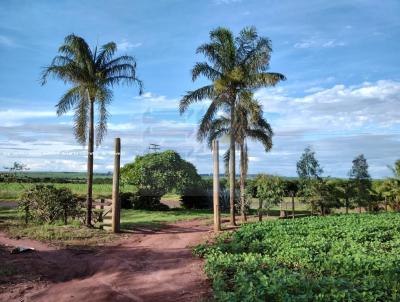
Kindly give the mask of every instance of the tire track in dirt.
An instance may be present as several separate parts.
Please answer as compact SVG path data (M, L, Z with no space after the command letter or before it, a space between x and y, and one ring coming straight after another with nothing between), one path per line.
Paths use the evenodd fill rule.
M208 282L203 272L202 261L193 257L189 247L201 242L210 236L210 228L199 221L189 221L170 225L158 231L150 232L140 232L129 235L117 242L97 249L89 253L77 250L59 249L31 240L13 240L0 233L0 245L8 246L25 245L34 247L38 250L32 254L9 255L4 256L6 261L19 261L19 265L23 265L31 269L35 276L39 276L39 281L19 281L0 293L0 301L83 301L87 302L96 301L152 301L156 302L181 301L196 301L209 297L211 292Z

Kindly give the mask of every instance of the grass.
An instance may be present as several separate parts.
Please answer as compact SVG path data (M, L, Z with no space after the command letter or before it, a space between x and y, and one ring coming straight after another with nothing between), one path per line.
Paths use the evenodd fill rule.
M27 189L37 184L31 183L0 183L0 200L10 201L14 201L18 199L22 192ZM94 198L111 198L112 190L112 184L93 184L93 194ZM53 185L58 188L62 187L71 189L73 193L80 195L85 195L87 190L87 185L84 183L57 183L48 185ZM132 191L134 186L126 185L128 186L121 187L121 191Z
M194 210L176 209L172 209L168 211L158 211L136 210L121 210L121 228L127 230L136 228L140 227L144 227L154 229L160 228L164 223L173 223L179 221L189 220L196 219L212 219L212 215L213 215L211 210Z
M98 229L90 229L83 227L76 221L66 225L60 224L40 224L30 223L26 225L20 218L16 209L8 207L0 207L0 230L4 231L12 237L25 237L36 240L50 242L60 245L86 245L96 245L108 242L118 237L108 232ZM195 210L173 209L166 211L128 210L124 209L121 212L121 229L128 231L138 228L159 229L166 223L173 223L179 221L198 219L212 220L212 210Z
M101 229L90 229L82 226L76 222L71 223L67 225L60 224L39 224L33 223L25 224L20 218L16 209L8 207L0 207L0 230L5 232L12 238L26 237L35 240L51 242L59 245L78 246L83 245L88 246L106 243L118 237Z

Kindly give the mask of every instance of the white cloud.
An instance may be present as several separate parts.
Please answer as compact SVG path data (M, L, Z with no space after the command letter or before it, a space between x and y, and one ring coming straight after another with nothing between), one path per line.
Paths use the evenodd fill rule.
M335 39L329 39L329 40L317 38L311 38L309 39L305 39L301 41L294 44L295 49L296 48L302 49L315 48L330 48L341 47L346 45L346 43L342 41L338 41Z
M1 45L9 47L17 47L18 45L10 38L6 36L2 35L0 35L0 45Z
M295 175L296 162L304 148L310 144L314 147L327 175L338 176L345 176L354 157L364 152L370 164L372 176L376 177L391 174L385 167L396 159L400 145L400 111L394 110L400 102L400 82L385 80L375 82L365 83L355 86L337 85L327 88L315 86L308 90L305 96L299 97L288 95L284 88L260 89L255 96L262 102L270 123L276 134L273 139L274 146L271 152L265 153L261 144L249 141L250 173L263 172L284 175ZM122 164L132 160L135 156L145 153L150 143L156 143L161 145L162 150L171 149L177 150L184 158L193 162L201 173L209 173L212 168L211 153L207 146L198 142L196 136L198 122L204 111L204 104L191 107L192 111L180 116L177 109L178 100L151 93L147 93L130 101L119 104L117 99L114 103L115 108L110 108L112 115L109 122L109 131L101 147L95 150L95 162L97 171L107 171L112 163L114 137L122 137ZM77 144L73 136L71 117L59 122L52 111L21 111L11 110L0 111L0 119L8 118L8 122L18 124L0 125L0 166L7 166L15 160L25 162L34 170L85 170L86 148ZM228 144L228 140L224 138L220 140L222 155ZM43 122L43 118L54 116L54 122Z
M218 5L226 4L230 4L242 2L242 0L215 0L215 3Z
M133 48L135 48L139 47L143 45L142 42L133 43L125 39L124 39L119 43L117 43L117 49L121 51L127 51Z
M343 46L347 45L345 43L340 41L335 41L337 40L333 39L331 40L330 40L322 44L322 47L327 48L331 48Z

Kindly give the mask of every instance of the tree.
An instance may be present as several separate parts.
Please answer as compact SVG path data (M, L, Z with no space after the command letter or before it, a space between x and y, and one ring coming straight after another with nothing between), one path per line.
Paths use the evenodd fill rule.
M305 149L301 157L297 163L297 171L300 181L300 198L301 196L305 202L310 202L311 206L311 210L313 213L315 204L313 199L314 193L313 187L315 182L320 181L323 170L320 166L318 161L315 156L315 152L308 145Z
M236 133L236 142L240 150L240 203L242 216L242 220L246 222L246 191L245 186L248 167L248 157L247 138L256 141L260 141L263 145L266 152L268 152L272 147L272 140L273 132L270 125L263 116L262 106L256 100L252 98L252 95L248 95L246 99L242 99L237 105L236 108L234 125ZM229 117L222 116L213 120L209 130L208 141L209 145L214 140L224 135L228 135L231 131L231 122ZM230 159L230 150L228 150L224 157L225 159L225 165Z
M277 205L283 201L284 195L284 184L280 177L276 176L272 176L263 174L261 174L256 177L255 181L257 193L256 195L259 200L259 221L262 221L262 216L263 208L266 208L266 212L268 217L271 206Z
M355 201L359 208L361 213L361 207L368 206L368 210L371 211L371 194L370 192L372 187L371 178L368 171L368 164L363 154L361 154L355 158L352 162L353 163L352 168L350 172L350 178L353 184Z
M197 186L201 180L194 165L182 159L178 153L172 150L168 150L163 152L150 153L142 156L137 156L134 162L126 164L121 170L121 174L122 182L136 186L140 195L148 196L152 196L159 200L164 195L172 190L176 190L177 193L183 193L187 188Z
M180 102L180 113L185 112L189 105L202 100L212 100L200 123L198 134L199 140L203 140L207 135L214 117L219 110L227 112L231 120L231 129L236 130L233 125L236 106L242 96L261 87L274 85L285 78L282 74L266 72L269 67L269 62L272 49L270 39L259 37L254 27L244 28L236 39L230 30L220 27L210 32L210 42L202 45L197 49L197 53L203 53L209 62L197 62L192 70L192 80L195 81L200 75L209 79L212 83L187 93ZM230 204L231 224L235 226L235 141L235 131L230 131L230 163L229 167L230 179Z
M346 214L348 214L350 208L354 208L354 202L353 204L355 194L354 191L353 185L351 181L347 179L338 179L330 182L335 186L335 187L337 191L338 197L341 202L344 206L346 211Z
M394 167L389 167L393 174L393 176L388 178L380 185L378 189L382 196L384 197L385 201L385 208L387 211L387 206L389 202L390 204L392 209L399 210L400 210L400 160L396 160Z
M8 171L8 172L4 174L4 178L7 183L15 182L20 184L21 188L22 187L24 186L20 183L21 180L20 173L24 171L28 171L29 169L27 165L22 163L16 162L14 162L12 166L8 167L4 167L4 169Z
M66 37L63 44L58 50L59 54L54 58L49 66L45 67L42 76L42 86L46 83L49 75L73 85L61 98L56 106L58 116L63 115L71 109L75 110L74 121L74 133L77 141L83 145L88 143L87 178L87 225L91 227L92 209L93 161L94 141L95 137L94 128L94 108L96 104L100 113L96 128L96 146L100 145L107 131L107 120L109 116L107 106L112 100L112 86L122 83L138 85L140 94L142 90L142 82L136 77L136 60L131 56L126 55L115 57L117 46L113 41L91 50L84 39L71 33Z
M329 181L329 179L319 178L311 182L311 187L313 204L317 207L319 207L321 215L329 214L332 208L339 208L341 205L340 196L341 198L340 192L333 182Z

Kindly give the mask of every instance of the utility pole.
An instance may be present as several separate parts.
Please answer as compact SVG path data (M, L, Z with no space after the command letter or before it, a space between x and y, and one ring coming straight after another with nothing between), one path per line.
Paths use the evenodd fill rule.
M148 148L149 150L149 152L158 152L160 149L160 145L156 144L150 144Z

